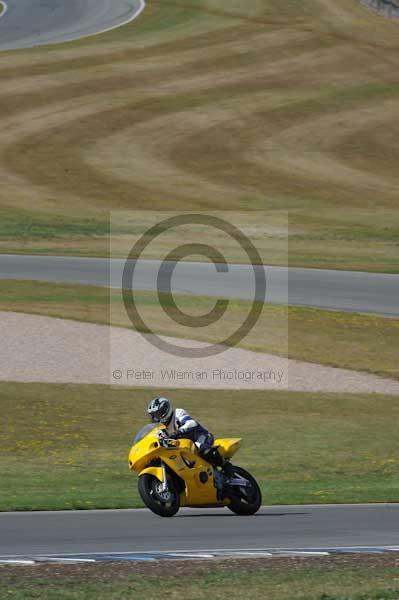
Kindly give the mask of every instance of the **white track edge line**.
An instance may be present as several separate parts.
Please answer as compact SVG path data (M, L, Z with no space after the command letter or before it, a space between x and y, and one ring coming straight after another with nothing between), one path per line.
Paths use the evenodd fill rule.
M0 0L0 8L1 6L3 10L2 11L0 14L0 18L4 17L8 10L8 6L4 0Z
M40 562L44 561L51 562L63 562L67 563L71 562L82 563L91 563L98 562L94 559L88 558L80 558L66 557L60 556L59 558L56 554L55 556L46 556L34 557L35 560Z
M0 561L0 565L34 565L36 564L34 560L30 560L6 559L1 559Z
M298 552L317 553L339 551L364 550L375 549L389 551L399 551L399 545L379 545L340 546L315 546L307 548L289 548L285 547L253 548L234 548L230 549L224 548L207 548L195 550L162 550L142 551L138 550L128 551L98 551L86 552L82 551L73 553L71 552L65 552L29 555L39 560L45 558L57 558L62 557L67 558L79 555L87 556L94 555L98 556L113 555L147 555L160 554L158 555L172 554L181 556L187 553L194 555L202 554L229 553L232 555L242 553L275 553ZM26 555L2 555L1 560L18 559L27 556Z
M105 33L126 25L130 23L139 17L146 7L146 0L139 0L139 5L137 10L131 15L123 21L119 23L91 33L69 37L58 41L50 41L42 43L39 43L34 46L33 47L66 43L80 40L84 39ZM29 48L21 47L21 49L27 49Z
M137 10L127 18L119 23L91 33L64 38L60 40L41 42L32 45L16 47L9 50L0 50L0 52L21 50L33 48L41 46L54 45L76 41L105 33L126 25L138 18L146 7L146 0L139 0ZM0 19L6 14L8 7L4 0L0 0L0 5L3 6L3 11L0 15Z
M113 25L92 33L80 36L62 40L59 42L50 42L50 44L55 43L61 43L79 40L83 39L108 32L128 24L133 21L140 16L146 7L146 0L139 0L138 5L139 3L138 9L129 17L123 21L115 25ZM47 45L46 43L42 45Z

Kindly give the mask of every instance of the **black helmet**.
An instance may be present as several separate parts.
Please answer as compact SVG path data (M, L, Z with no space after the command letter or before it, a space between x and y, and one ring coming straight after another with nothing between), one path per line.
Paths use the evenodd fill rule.
M152 422L159 423L166 425L170 423L173 413L173 408L170 401L164 397L156 397L149 403L147 411L151 418Z

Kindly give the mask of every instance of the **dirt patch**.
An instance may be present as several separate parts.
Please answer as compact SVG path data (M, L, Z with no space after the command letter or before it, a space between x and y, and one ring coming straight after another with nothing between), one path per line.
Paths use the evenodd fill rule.
M208 573L210 569L252 572L260 569L277 570L295 570L299 571L309 568L319 568L326 572L337 569L354 570L367 568L372 570L390 567L399 568L399 553L393 553L379 554L360 554L333 555L328 557L290 557L222 559L170 560L151 562L102 562L86 564L38 564L29 567L21 566L0 566L0 575L3 584L24 583L47 579L57 579L57 583L123 583L136 574L158 578L165 577L179 579L192 576L199 576Z

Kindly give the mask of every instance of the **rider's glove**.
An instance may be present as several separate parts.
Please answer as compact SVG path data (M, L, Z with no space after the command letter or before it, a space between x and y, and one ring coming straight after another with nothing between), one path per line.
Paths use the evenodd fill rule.
M173 432L169 434L168 435L169 439L176 440L180 437L181 437L179 432L178 431L174 431L176 432Z

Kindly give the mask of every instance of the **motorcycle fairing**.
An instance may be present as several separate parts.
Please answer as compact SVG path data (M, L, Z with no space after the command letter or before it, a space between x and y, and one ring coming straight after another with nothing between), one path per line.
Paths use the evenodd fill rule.
M218 447L219 452L224 458L228 459L232 457L236 453L239 448L241 444L242 440L241 438L219 438L221 439L216 439L214 443L214 447Z

